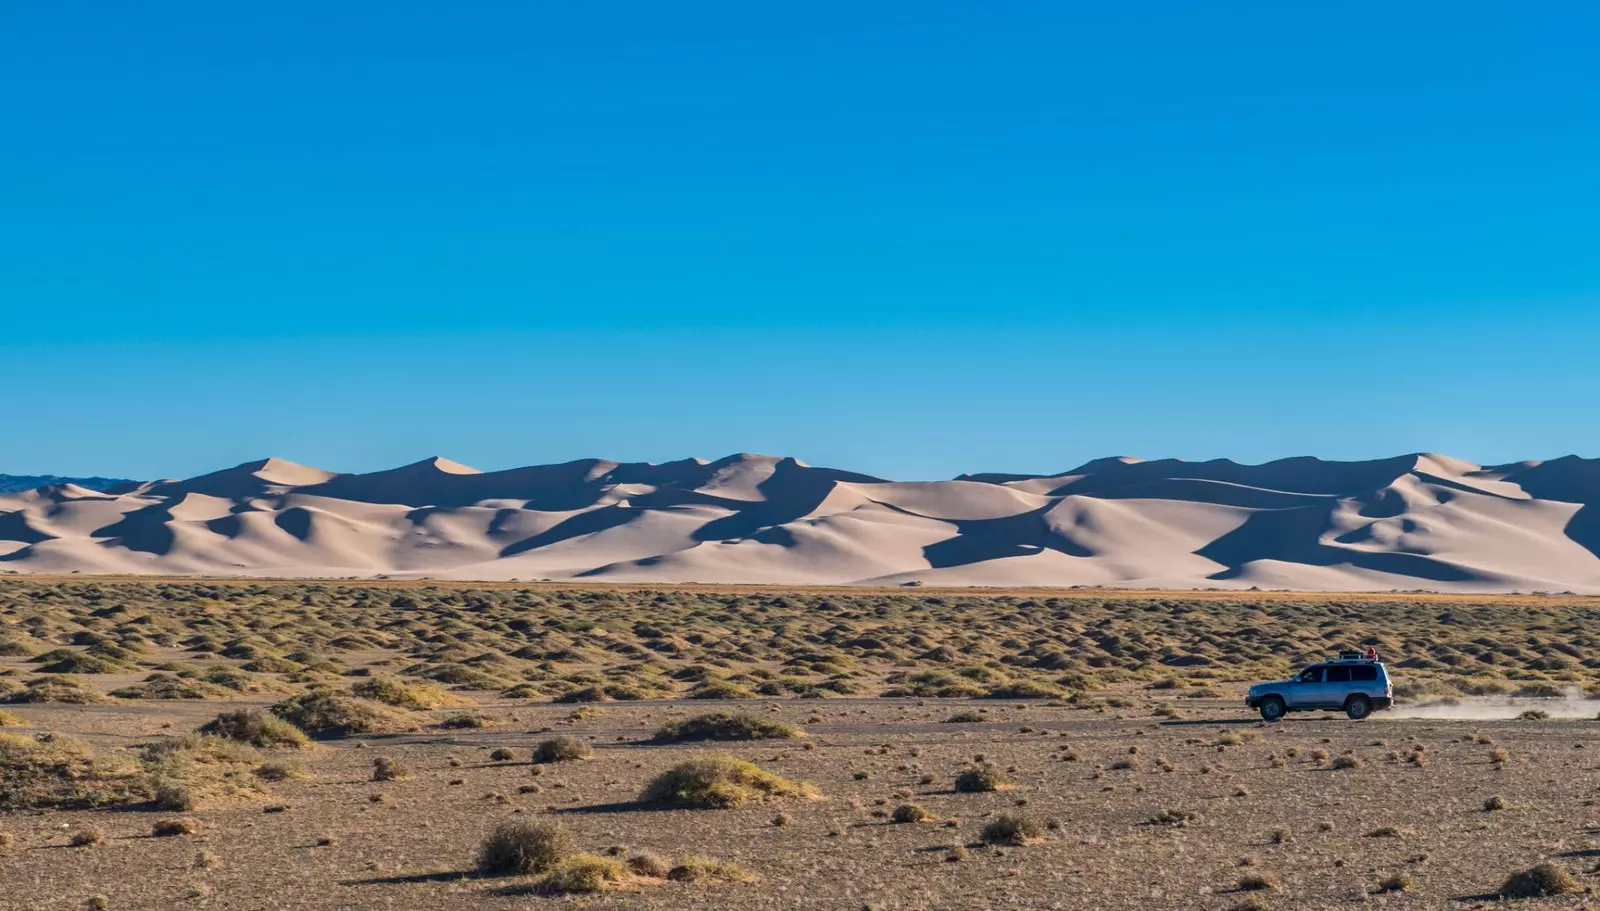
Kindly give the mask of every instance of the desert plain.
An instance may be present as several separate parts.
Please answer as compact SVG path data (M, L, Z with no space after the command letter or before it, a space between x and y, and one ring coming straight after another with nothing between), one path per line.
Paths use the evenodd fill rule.
M1154 909L1584 907L1600 858L1600 702L1592 702L1600 601L1578 597L690 586L19 577L0 585L0 908L609 908ZM1361 722L1316 712L1267 726L1243 705L1244 688L1345 647L1373 646L1388 660L1402 706Z

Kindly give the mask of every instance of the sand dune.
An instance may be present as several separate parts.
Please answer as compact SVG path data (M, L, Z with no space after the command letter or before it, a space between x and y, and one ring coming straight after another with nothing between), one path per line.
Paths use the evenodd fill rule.
M270 458L187 479L120 483L102 491L66 482L0 495L0 571L301 576L394 576L694 582L1288 588L1313 590L1600 591L1600 461L1574 457L1484 467L1432 453L1352 463L1297 457L1261 464L1108 458L1052 475L976 474L942 482L896 482L771 456L740 454L709 462L695 458L660 464L584 460L486 473L439 457L380 472L347 475Z

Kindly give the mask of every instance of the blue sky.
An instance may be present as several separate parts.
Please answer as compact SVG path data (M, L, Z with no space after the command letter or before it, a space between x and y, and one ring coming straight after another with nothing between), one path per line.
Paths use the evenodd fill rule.
M1079 4L1053 2L376 2L240 4L66 0L0 12L0 385L10 394L0 471L180 476L271 454L339 470L374 470L438 453L487 469L591 456L644 461L763 450L895 477L936 478L976 470L1058 471L1099 455L1368 458L1427 448L1482 462L1600 453L1600 61L1600 7L1585 3Z

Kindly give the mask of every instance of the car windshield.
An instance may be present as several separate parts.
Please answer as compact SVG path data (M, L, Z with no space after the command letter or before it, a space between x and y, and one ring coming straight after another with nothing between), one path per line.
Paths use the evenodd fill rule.
M1299 677L1299 682L1315 683L1320 682L1322 678L1322 668L1318 667L1312 667L1304 670Z

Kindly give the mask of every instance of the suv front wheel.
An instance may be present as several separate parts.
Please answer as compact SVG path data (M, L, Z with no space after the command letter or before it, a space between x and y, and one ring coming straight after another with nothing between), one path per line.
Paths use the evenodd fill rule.
M1269 696L1262 700L1259 706L1260 714L1265 721L1272 722L1280 720L1284 716L1286 709L1286 704L1282 698L1274 695Z
M1346 701L1345 710L1348 717L1353 720L1361 720L1368 716L1371 710L1371 703L1367 696L1353 695Z

